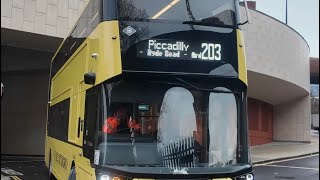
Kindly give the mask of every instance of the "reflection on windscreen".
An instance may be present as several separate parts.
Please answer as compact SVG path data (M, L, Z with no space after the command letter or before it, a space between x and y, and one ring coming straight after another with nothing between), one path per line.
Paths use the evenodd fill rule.
M235 161L236 150L237 142L237 119L236 114L237 116L236 102L233 94L221 94L211 93L209 97L209 126L210 132L209 155L209 164L225 164L231 161ZM229 91L228 89L219 87L214 90L218 90Z
M119 12L119 16L120 20L133 21L159 20L178 21L182 22L189 21L199 21L208 25L228 25L232 26L234 24L235 14L235 5L233 0L168 0L119 0L118 3Z
M236 163L237 129L237 111L235 98L233 94L219 94L192 90L172 84L149 83L127 82L122 82L113 84L109 96L108 116L102 119L98 150L100 153L99 164L106 165L156 166L172 168L219 166ZM230 91L224 87L223 90Z
M183 137L192 137L194 132L196 132L196 117L195 112L193 107L194 99L190 91L184 88L180 87L173 87L168 90L165 95L162 104L161 109L161 113L158 124L159 124L159 129L161 132L158 137L159 142L164 145L169 144L173 142L177 142ZM176 126L176 128L171 128L172 126Z

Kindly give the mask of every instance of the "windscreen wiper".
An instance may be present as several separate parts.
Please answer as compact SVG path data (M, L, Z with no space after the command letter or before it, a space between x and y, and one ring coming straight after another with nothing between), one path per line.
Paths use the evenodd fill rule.
M210 17L208 18L199 20L195 20L187 21L182 22L182 24L186 24L199 25L206 26L223 27L234 27L231 25L227 25L222 22L219 18L215 17Z
M191 21L197 20L195 19L190 7L190 3L189 0L186 0L186 4L188 15ZM189 24L192 30L195 30L195 27L194 29L193 24Z
M206 89L200 88L195 85L188 82L180 78L174 78L178 81L194 89L201 91L207 91L216 93L220 93L233 94L240 94L239 92L227 91L222 90Z

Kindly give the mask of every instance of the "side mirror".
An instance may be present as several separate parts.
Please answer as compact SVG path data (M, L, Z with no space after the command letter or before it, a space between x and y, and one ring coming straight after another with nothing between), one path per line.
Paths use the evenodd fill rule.
M242 23L239 23L239 25L243 25L247 23L251 24L251 18L250 17L248 5L246 0L244 0L244 4L246 12L247 19L248 20Z
M85 84L88 84L93 85L95 82L96 78L96 74L92 72L91 72L84 74L84 80Z

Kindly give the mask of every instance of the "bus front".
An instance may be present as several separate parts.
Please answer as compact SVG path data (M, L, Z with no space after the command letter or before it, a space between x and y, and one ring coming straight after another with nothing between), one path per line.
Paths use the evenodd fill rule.
M239 28L239 2L234 0L118 0L113 3L108 0L110 6L104 6L107 10L114 3L119 24L122 74L102 83L99 96L103 99L97 104L101 109L97 124L98 130L95 137L95 145L94 162L98 179L189 179L219 179L252 180L253 176L250 158L250 149L248 141L247 108L246 102L247 96L247 79L242 32ZM137 129L132 128L125 123L119 128L111 133L104 130L107 119L121 112L126 112L127 123L133 121L139 125Z

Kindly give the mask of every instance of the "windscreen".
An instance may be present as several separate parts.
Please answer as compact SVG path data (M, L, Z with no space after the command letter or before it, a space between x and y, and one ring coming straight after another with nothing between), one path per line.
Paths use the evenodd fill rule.
M233 26L235 23L235 4L234 0L118 0L118 10L119 20L128 21L144 21L167 22L182 22L186 24L196 24L209 26L222 25Z
M180 170L186 168L209 167L221 167L238 164L237 155L238 122L237 115L238 111L236 97L229 88L223 87L217 87L212 90L221 90L228 93L208 92L195 90L180 84L156 82L137 82L121 81L116 83L106 84L105 108L108 112L101 121L98 146L96 151L99 155L97 164L102 165L163 167Z

